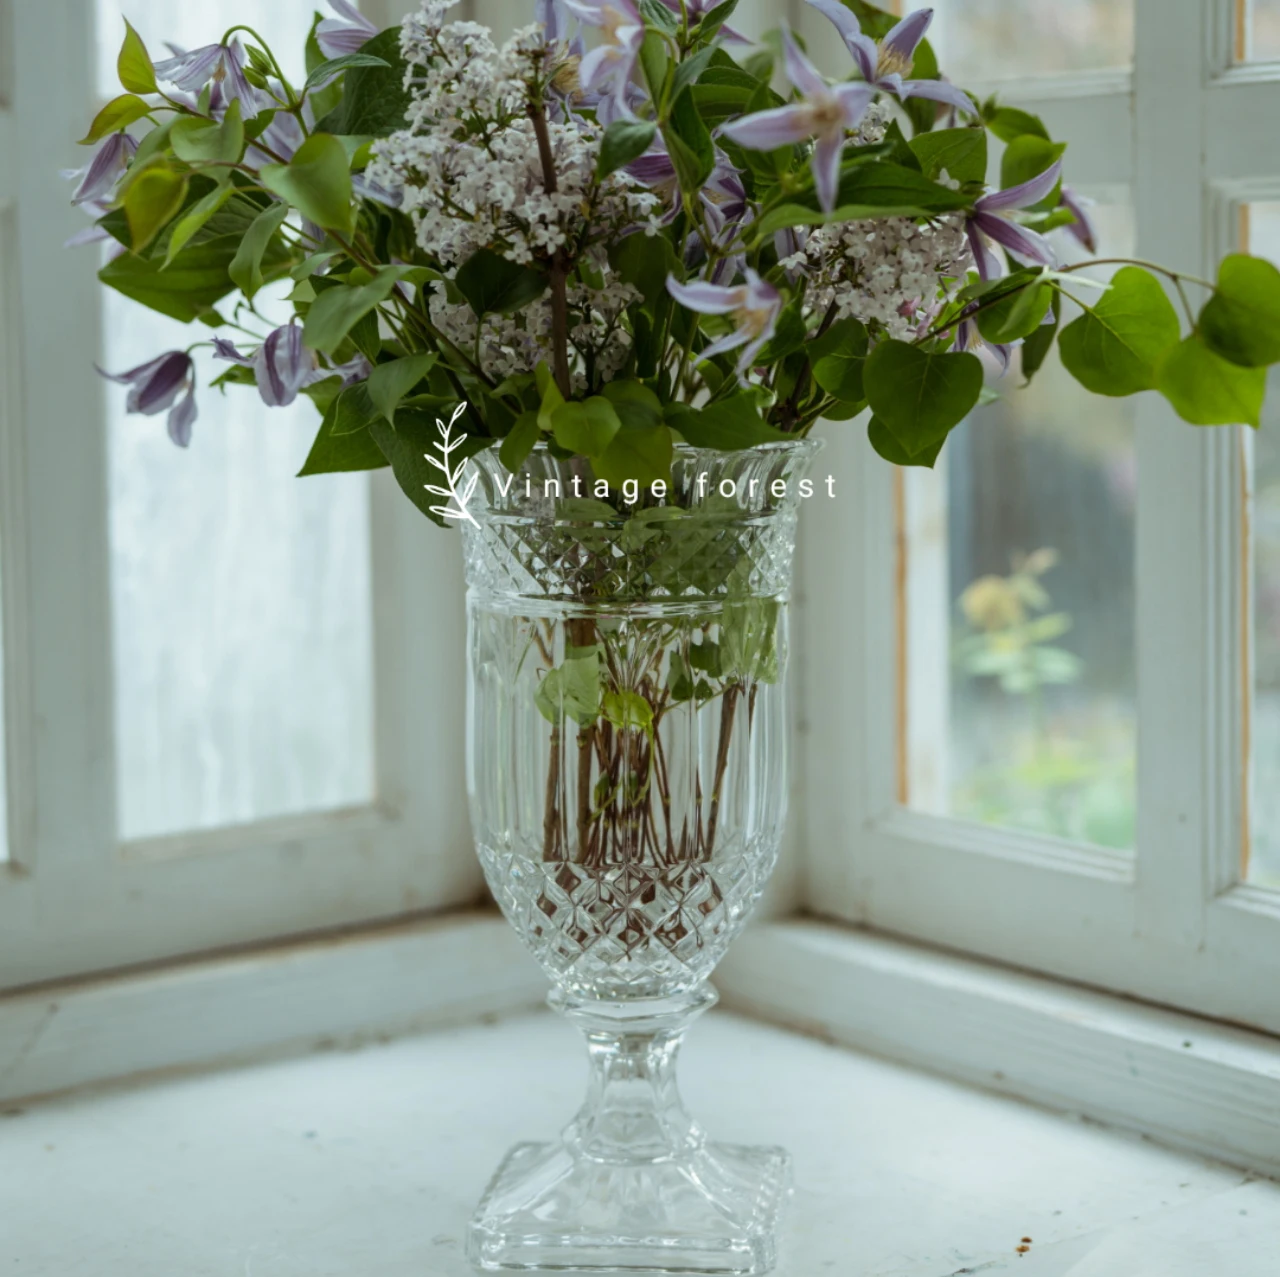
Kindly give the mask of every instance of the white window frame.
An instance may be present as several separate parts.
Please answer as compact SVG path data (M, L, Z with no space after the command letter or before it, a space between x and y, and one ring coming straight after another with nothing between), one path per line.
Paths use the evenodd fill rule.
M1137 402L1136 614L1139 730L1137 847L1135 856L914 812L899 804L898 601L894 471L873 456L858 428L831 427L826 459L842 486L845 499L811 507L803 535L801 638L808 824L805 905L815 912L1280 1034L1280 896L1241 881L1241 853L1246 828L1244 722L1247 669L1242 588L1244 480L1240 431L1187 428L1152 394ZM1276 196L1280 171L1280 66L1232 66L1237 0L1137 0L1133 75L1106 73L1000 86L1004 99L1043 115L1055 138L1068 141L1072 181L1084 188L1127 183L1134 194L1137 255L1203 274L1234 246L1241 202Z
M64 250L63 242L83 226L57 170L76 159L74 142L96 109L93 0L44 0L0 5L11 29L0 39L22 57L10 94L0 85L0 492L10 861L0 865L0 989L475 901L482 887L467 824L462 743L464 636L460 558L456 538L431 526L397 489L387 470L372 475L371 521L375 680L376 800L357 809L313 813L176 836L122 843L117 837L107 513L105 385L92 370L99 351L103 295L91 252Z

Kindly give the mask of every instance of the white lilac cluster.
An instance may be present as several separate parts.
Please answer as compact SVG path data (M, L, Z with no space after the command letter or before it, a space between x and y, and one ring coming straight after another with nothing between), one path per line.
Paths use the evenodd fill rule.
M815 313L823 314L834 305L837 318L851 317L878 326L889 338L910 340L935 313L948 288L963 280L972 262L962 216L944 216L927 223L901 217L840 223L814 229L801 250L783 260L785 268L802 271L810 280L807 296Z
M563 94L576 88L576 61L562 46L550 45L540 24L523 28L499 49L486 27L471 22L444 22L447 0L425 0L419 11L405 19L400 36L412 102L406 114L407 126L377 144L367 177L403 194L402 208L413 218L418 245L450 274L482 247L524 265L560 254L590 258L598 271L609 272L601 247L638 228L657 232L659 199L622 172L598 181L595 174L603 128L566 111L546 124L557 189L548 193L538 140L527 106L534 86ZM550 353L550 309L544 300L511 317L486 317L478 346L485 367L498 375L527 371ZM607 278L605 291L580 296L574 343L600 369L617 368L626 358L626 339L616 322L624 293ZM476 350L475 321L468 308L451 306L438 286L430 304L433 321L466 351Z
M430 296L429 311L432 323L455 345L467 352L480 348L486 372L496 380L531 370L541 361L552 361L552 321L550 304L545 295L521 309L518 315L485 315L477 335L477 320L469 307L451 304L440 290ZM619 322L625 307L640 297L639 291L626 284L611 282L606 288L596 289L581 285L570 285L567 298L571 317L569 340L582 357L582 364L571 372L574 393L582 393L588 388L588 366L598 379L608 381L620 371L630 353L631 337Z

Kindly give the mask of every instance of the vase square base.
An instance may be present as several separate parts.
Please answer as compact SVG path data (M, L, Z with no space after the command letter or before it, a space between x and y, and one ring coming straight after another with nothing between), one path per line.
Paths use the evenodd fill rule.
M520 1144L511 1150L493 1178L471 1222L467 1241L471 1261L483 1270L620 1271L679 1273L763 1274L775 1266L778 1217L790 1187L790 1159L784 1149L709 1143L680 1157L644 1163L616 1163L573 1156L564 1143Z

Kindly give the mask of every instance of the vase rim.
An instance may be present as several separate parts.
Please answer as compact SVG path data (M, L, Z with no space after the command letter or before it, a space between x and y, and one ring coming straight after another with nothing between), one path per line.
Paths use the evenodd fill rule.
M753 454L797 453L815 455L826 447L826 439L819 437L805 436L753 445L742 449L728 450L697 446L684 441L673 441L673 455L713 454L726 457ZM529 455L550 455L550 444L545 440L539 440L530 450Z

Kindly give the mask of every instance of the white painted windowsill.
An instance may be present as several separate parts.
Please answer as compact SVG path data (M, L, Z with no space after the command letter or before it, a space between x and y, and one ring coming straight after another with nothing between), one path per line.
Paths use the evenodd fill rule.
M469 1213L510 1142L552 1136L580 1102L586 1072L581 1041L570 1026L542 1011L349 1051L331 1052L36 1104L0 1121L0 1269L17 1277L458 1277L470 1272L460 1247ZM780 1277L948 1277L960 1273L1013 1273L1027 1277L1273 1277L1280 1244L1280 1188L1228 1167L719 1011L694 1027L682 1061L682 1086L691 1108L717 1138L785 1144L795 1155L796 1191L785 1217Z
M0 1110L25 1109L22 1120L0 1121L0 1271L13 1250L3 1231L39 1214L17 1207L5 1179L55 1190L63 1173L75 1187L81 1162L25 1160L56 1138L29 1133L101 1114L138 1114L108 1120L126 1146L178 1094L219 1111L218 1095L244 1095L260 1126L236 1136L237 1149L283 1129L272 1115L293 1083L352 1097L381 1086L379 1052L267 1065L270 1057L326 1052L528 1010L542 1004L547 982L501 917L463 913L0 997ZM726 1007L849 1047L1140 1134L1257 1174L1280 1177L1280 1041L892 939L814 921L762 922L739 939L715 976ZM413 1166L413 1158L471 1166L472 1151L447 1113L451 1106L483 1105L482 1074L500 1091L475 1130L514 1139L549 1132L569 1117L584 1072L569 1028L538 1019L507 1023L492 1036L447 1033L402 1050L447 1056L415 1103L441 1110L402 1132L414 1149L385 1149L387 1165ZM738 1110L712 1109L709 1124L724 1136L805 1145L776 1124L775 1097L841 1114L840 1138L811 1148L818 1161L852 1149L846 1172L859 1184L864 1124L881 1122L876 1095L861 1093L863 1076L922 1079L765 1027L717 1028L722 1019L692 1034L690 1090L696 1105L699 1067L737 1078ZM971 1119L960 1113L1027 1114L1018 1103L964 1090L947 1090L965 1101L933 1134L943 1148ZM129 1094L30 1103L30 1099L131 1077ZM739 1059L752 1033L772 1062L765 1082ZM464 1196L479 1194L484 1166L502 1151L492 1140L469 1173ZM293 1268L221 1268L211 1261L165 1272L292 1273ZM62 1266L13 1272L112 1277L111 1268ZM251 1066L246 1071L180 1081L171 1076L215 1065ZM832 1228L868 1205L860 1197L832 1205ZM998 1193L987 1205L1001 1224L1038 1238L1032 1227L1010 1223ZM956 1235L974 1253L997 1242L980 1230ZM1268 1277L1280 1272L1279 1225L1268 1253ZM568 1080L541 1063L564 1051ZM296 1270L365 1273L389 1277L394 1268ZM938 1204L928 1198L916 1219L925 1228ZM55 1191L46 1209L77 1214ZM1051 1140L1044 1148L1045 1172L1060 1158ZM1079 1228L1113 1222L1111 1215L1076 1221ZM1040 1114L1053 1132L1080 1130ZM397 1224L410 1250L421 1237ZM988 1155L980 1139L969 1150L979 1162ZM839 1271L915 1273L905 1267ZM904 1257L919 1253L911 1238L901 1242ZM1014 1174L1006 1192L1022 1205ZM913 1199L906 1179L894 1190ZM914 1119L902 1109L904 1137ZM1169 1166L1193 1165L1170 1153ZM1098 1188L1095 1205L1114 1192Z

